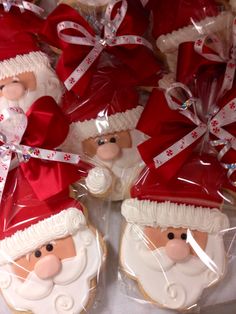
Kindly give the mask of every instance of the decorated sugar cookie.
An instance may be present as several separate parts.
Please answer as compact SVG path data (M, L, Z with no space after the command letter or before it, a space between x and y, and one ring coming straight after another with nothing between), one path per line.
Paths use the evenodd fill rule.
M103 74L95 76L94 84L90 95L81 99L73 112L71 107L67 109L71 122L69 134L66 140L61 147L62 150L82 154L84 159L88 161L94 166L89 172L85 180L86 187L91 194L98 197L102 197L116 201L124 199L129 194L129 190L134 180L142 169L143 165L137 146L146 139L145 135L141 132L135 129L139 119L143 110L143 106L139 104L138 94L133 87L124 86L121 82L116 85L109 75L115 77L122 74L118 72L112 73L109 72L107 76Z
M47 311L52 314L71 313L80 314L93 299L96 286L96 280L103 262L105 246L96 230L87 224L83 211L83 207L76 201L68 197L68 189L44 202L38 200L31 188L20 172L11 172L11 179L16 181L16 189L13 194L5 195L1 208L1 226L6 226L1 230L0 251L0 286L3 297L11 309L16 311L37 314Z
M185 0L172 1L170 0L162 0L158 1L152 0L148 0L147 7L152 11L153 17L153 31L152 29L153 36L156 40L157 48L166 56L168 65L171 72L176 73L176 67L177 53L179 45L184 42L193 41L197 40L200 36L214 33L218 34L224 32L229 25L233 15L228 11L222 11L222 1L207 0L190 2Z
M4 5L0 4L0 37L1 41L0 46L0 84L1 88L0 93L0 108L7 108L11 106L18 106L26 112L34 102L36 100L43 96L51 96L59 105L63 90L58 78L51 66L49 61L49 57L39 48L39 44L37 36L42 24L42 19L36 14L41 12L40 8L32 4L28 4L24 1L25 8L22 12L19 6L12 4L10 11L5 11Z
M198 302L204 290L210 286L214 285L224 277L227 267L222 231L229 229L229 221L226 215L221 212L220 205L222 201L219 192L221 183L227 180L218 161L210 155L193 156L176 176L166 184L159 183L160 176L156 175L154 169L146 169L133 187L131 193L132 198L125 200L122 205L122 214L126 221L125 227L121 241L120 258L122 269L137 282L143 298L162 307L179 310L187 310Z

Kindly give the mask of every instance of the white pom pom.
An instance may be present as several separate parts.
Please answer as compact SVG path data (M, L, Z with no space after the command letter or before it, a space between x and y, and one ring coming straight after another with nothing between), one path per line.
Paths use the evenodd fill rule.
M97 167L95 167L89 171L89 173L86 179L85 180L86 185L90 193L97 195L106 193L108 191L112 184L112 176L109 170L105 168Z

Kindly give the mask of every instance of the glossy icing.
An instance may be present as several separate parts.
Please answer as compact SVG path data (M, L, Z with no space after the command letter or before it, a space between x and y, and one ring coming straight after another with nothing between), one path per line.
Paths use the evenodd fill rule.
M120 255L121 255L121 264L126 273L138 281L139 285L149 299L158 304L167 308L180 310L188 308L197 303L204 289L218 281L225 274L225 254L222 236L219 234L209 234L205 253L200 247L199 257L194 256L179 263L174 262L172 259L165 255L165 246L151 251L147 245L147 239L145 240L142 227L127 223L122 239Z

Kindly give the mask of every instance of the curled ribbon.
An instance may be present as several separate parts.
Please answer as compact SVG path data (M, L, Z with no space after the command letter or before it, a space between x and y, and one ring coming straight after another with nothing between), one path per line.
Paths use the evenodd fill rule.
M223 95L227 91L231 89L233 84L236 68L236 18L234 18L232 26L232 47L229 52L225 52L225 48L222 40L215 35L210 35L202 37L195 41L194 46L194 50L199 54L209 60L221 63L226 63L226 67L225 71L224 78L221 89L219 93L219 97ZM210 41L213 45L215 49L215 52L205 52L204 49L206 45L207 41Z
M156 168L158 168L176 156L181 152L197 141L202 137L210 134L214 135L217 139L209 142L213 146L223 146L218 155L219 162L221 161L224 155L232 148L236 151L236 138L226 130L223 127L228 125L236 121L236 97L230 101L222 108L209 115L207 122L202 122L196 111L190 110L190 106L196 106L199 99L194 99L192 94L188 87L181 83L174 83L166 90L165 95L167 101L170 108L179 111L179 113L189 119L196 126L193 130L153 159ZM172 91L181 88L189 97L187 106L185 102L182 106L170 96ZM231 180L232 175L236 170L236 164L230 164L222 163L223 167L228 170L227 175L231 183L236 187L236 183Z
M24 12L24 10L29 10L33 12L38 15L41 15L44 11L43 9L32 3L26 2L28 1L18 0L0 0L0 2L3 6L5 11L8 12L10 11L12 6L14 6L19 7L21 12Z
M130 35L116 36L118 30L125 17L127 10L128 5L126 0L123 0L121 7L116 16L112 19L111 15L114 8L117 3L121 2L121 0L112 0L107 7L103 23L104 25L104 33L103 37L91 35L84 27L76 23L69 21L60 22L57 26L58 37L67 43L79 45L92 46L93 48L87 56L79 65L70 75L65 81L64 83L67 89L71 90L73 87L81 78L91 66L107 46L111 47L115 46L126 45L142 45L147 47L152 50L152 46L147 40L140 36ZM85 36L84 37L67 35L62 32L69 29L73 29L78 31Z
M19 108L10 108L10 110L6 110L6 113L0 115L0 119L1 123L7 122L11 119L17 118L17 122L14 126L14 131L12 132L7 129L6 128L6 132L0 133L1 140L3 144L0 147L0 203L1 201L9 170L10 170L11 162L13 158L13 154L16 154L20 162L27 162L30 158L34 158L43 160L52 161L63 162L72 164L76 164L80 161L80 157L75 154L67 153L54 150L43 149L36 147L32 147L25 145L20 144L21 138L25 131L27 126L27 119L23 111ZM3 126L0 131L3 131Z

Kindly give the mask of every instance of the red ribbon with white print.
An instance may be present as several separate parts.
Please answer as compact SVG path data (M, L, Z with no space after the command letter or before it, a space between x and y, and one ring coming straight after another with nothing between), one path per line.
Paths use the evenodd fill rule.
M24 10L29 10L33 12L38 15L41 15L44 11L43 9L32 3L26 2L28 1L18 0L0 0L0 4L2 4L5 11L8 12L9 12L12 6L14 6L19 7L21 12L24 12Z
M152 50L152 45L143 37L134 35L130 35L116 36L118 30L126 15L127 11L128 5L126 0L112 0L107 7L103 23L104 25L104 33L103 37L91 35L84 27L76 23L69 21L64 21L58 24L57 27L58 34L60 38L67 43L85 46L90 46L94 47L89 53L86 57L64 82L65 86L70 91L73 87L81 78L96 60L105 48L107 46L111 47L123 45L142 45L147 47ZM85 36L81 37L64 34L63 31L67 30L69 29L73 29L78 31ZM115 6L118 2L122 2L121 7L115 17L112 20L112 12Z
M170 108L174 110L178 110L180 114L191 120L196 127L189 133L169 147L153 159L156 168L158 168L176 156L191 145L199 140L203 136L213 135L218 139L210 141L211 146L223 146L218 155L219 162L221 161L225 154L232 148L236 151L236 138L226 130L225 131L224 127L236 121L236 97L227 103L224 107L219 110L215 107L214 112L209 115L207 122L202 122L195 109L201 100L194 98L188 87L181 83L173 83L166 91L165 96ZM189 98L189 99L181 105L171 96L171 91L182 88ZM236 164L221 163L223 167L228 170L227 175L232 185L236 186L236 182L231 181L232 174L236 171Z
M226 67L224 77L223 83L221 89L219 93L219 97L223 95L227 91L231 89L234 80L236 68L236 18L234 18L232 26L232 46L230 51L225 51L225 46L221 39L217 36L212 34L201 38L195 41L194 46L195 51L207 59L211 61L222 63L226 63ZM211 52L205 52L204 49L206 45L209 40L213 46L214 52L210 53Z
M27 125L27 118L23 111L19 108L13 107L6 110L3 110L0 116L0 134L1 142L3 143L0 147L0 203L1 201L6 181L11 164L12 158L15 153L20 162L27 162L31 158L35 158L43 160L51 161L62 162L73 164L78 164L80 160L79 156L75 154L67 153L54 150L43 149L36 147L32 147L25 145L20 144L21 139L26 129Z

